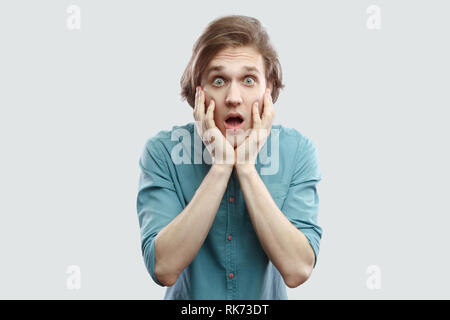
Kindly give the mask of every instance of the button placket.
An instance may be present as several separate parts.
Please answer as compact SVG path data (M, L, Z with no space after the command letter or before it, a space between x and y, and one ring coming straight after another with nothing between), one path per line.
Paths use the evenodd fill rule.
M235 195L236 185L236 180L233 174L230 178L227 190L227 197L228 201L227 208L228 208L227 213L228 218L227 219L228 223L226 233L225 245L226 249L226 268L227 296L231 299L236 299L236 285L237 287L236 278L236 248L235 241L233 241L234 228L236 213L236 199Z
M231 250L231 263L229 271L229 280L231 284L233 299L237 299L237 280L236 269L237 265L236 261L237 257L237 244L235 240L232 235L235 234L235 227L237 215L237 197L236 199L237 191L237 183L238 183L236 175L234 174L231 180L231 185L232 191L230 199L231 213L232 211L231 220L232 222L230 226L229 238L231 239L228 242L230 246Z

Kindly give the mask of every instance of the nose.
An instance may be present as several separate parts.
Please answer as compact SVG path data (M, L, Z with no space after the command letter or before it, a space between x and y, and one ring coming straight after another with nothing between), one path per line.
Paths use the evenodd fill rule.
M241 103L242 105L242 99L240 91L238 85L232 82L231 81L231 85L229 87L227 94L226 101L225 101L227 106L239 106Z

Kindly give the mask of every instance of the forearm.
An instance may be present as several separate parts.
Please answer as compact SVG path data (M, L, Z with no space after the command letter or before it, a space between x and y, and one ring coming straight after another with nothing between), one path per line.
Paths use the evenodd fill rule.
M314 253L305 235L294 226L279 209L254 167L254 166L241 170L237 170L237 173L246 205L256 233L265 252L274 265L281 273L286 284L290 287L295 287L306 281L313 267L314 261Z
M232 167L227 166L213 165L195 193L192 199L183 211L163 229L157 235L155 241L155 274L159 281L166 285L173 285L181 271L188 266L197 254L207 236L213 222L227 186L228 181L232 171Z

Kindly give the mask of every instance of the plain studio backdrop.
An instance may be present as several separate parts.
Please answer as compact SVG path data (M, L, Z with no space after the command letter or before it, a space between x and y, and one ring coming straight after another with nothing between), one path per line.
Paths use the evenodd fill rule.
M316 143L323 178L318 187L320 201L319 224L324 229L317 266L310 279L298 288L288 290L289 299L334 298L384 299L399 298L448 298L450 260L447 246L450 242L448 193L449 169L448 125L450 102L449 6L447 1L190 1L10 1L0 3L0 198L0 298L56 299L162 299L165 291L151 280L142 260L136 202L139 173L138 161L146 140L160 131L193 121L191 107L180 99L179 80L190 57L193 44L209 22L222 15L239 14L257 17L267 30L279 54L286 86L275 106L275 123L296 129ZM79 29L73 19L78 9Z

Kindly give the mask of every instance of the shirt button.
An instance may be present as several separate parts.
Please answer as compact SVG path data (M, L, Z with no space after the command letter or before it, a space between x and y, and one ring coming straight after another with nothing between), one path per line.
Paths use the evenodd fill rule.
M230 203L234 203L234 199L235 201L234 197L230 197L229 200Z
M234 276L234 274L233 273L229 273L229 277L231 280Z
M233 240L232 239L232 235L229 235L228 238L229 241Z

